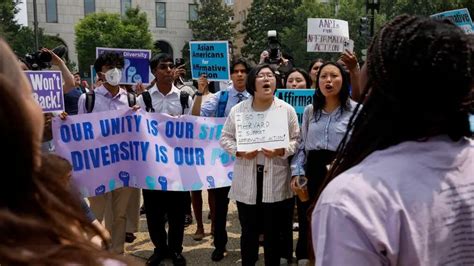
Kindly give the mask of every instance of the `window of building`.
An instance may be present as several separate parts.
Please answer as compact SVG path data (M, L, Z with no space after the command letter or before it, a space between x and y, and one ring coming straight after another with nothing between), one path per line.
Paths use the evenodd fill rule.
M228 5L233 5L234 4L234 0L225 0L225 3Z
M156 27L162 28L166 28L166 3L164 2L160 2L156 1L155 4L156 23Z
M94 13L95 11L95 0L84 0L84 14L85 16L91 13Z
M198 10L198 5L196 4L189 4L189 21L194 21L198 19L197 8Z
M121 0L121 12L122 16L124 16L126 12L130 7L131 9L131 0Z
M49 23L57 23L58 21L57 4L57 0L47 0L45 1L46 5L46 22Z

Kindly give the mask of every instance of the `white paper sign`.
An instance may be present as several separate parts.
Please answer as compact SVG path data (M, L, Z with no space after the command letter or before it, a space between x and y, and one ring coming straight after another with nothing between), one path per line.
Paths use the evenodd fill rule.
M289 145L289 134L287 113L275 110L271 110L273 111L262 112L236 113L236 129L237 151L251 151L258 150L262 148L274 149L281 148L287 148Z
M348 22L343 20L332 19L326 18L308 18L307 45L307 52L343 52L344 46L344 41L349 39L349 33Z

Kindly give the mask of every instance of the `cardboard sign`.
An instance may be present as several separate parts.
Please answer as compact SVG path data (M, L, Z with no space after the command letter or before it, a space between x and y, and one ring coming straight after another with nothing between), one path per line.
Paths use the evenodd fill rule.
M474 34L474 25L470 16L469 12L467 8L463 8L465 9L460 9L448 11L443 12L431 15L430 17L436 19L448 19L461 28L468 34Z
M307 45L307 52L343 52L344 48L344 41L349 40L349 33L348 22L341 20L326 18L308 18Z
M286 113L283 114L275 110L271 110L267 112L260 112L238 113L235 114L236 131L237 151L250 151L259 150L262 148L274 149L281 148L287 148L289 145L289 139L288 118Z
M122 70L122 78L119 84L133 85L139 83L150 84L150 76L149 61L151 57L151 50L130 49L108 48L96 47L96 58L101 54L107 51L110 51L122 54L125 60L125 64Z
M206 74L209 81L225 81L230 80L229 50L229 46L227 41L190 41L190 57L192 77L194 79L198 79L202 74Z
M24 71L31 84L33 91L33 97L39 104L42 108L44 113L51 112L60 112L64 111L64 96L62 83L62 76L60 71Z

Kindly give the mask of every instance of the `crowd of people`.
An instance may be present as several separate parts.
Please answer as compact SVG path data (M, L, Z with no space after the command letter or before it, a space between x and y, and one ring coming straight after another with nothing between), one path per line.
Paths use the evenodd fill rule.
M384 25L371 42L366 60L361 69L354 53L345 51L336 62L314 59L306 70L294 67L282 76L274 66L265 62L266 52L259 64L252 66L244 59L231 60L231 83L225 90L202 74L194 88L182 82L183 68L176 66L171 55L159 54L150 59L150 69L155 79L148 87L138 84L132 89L119 84L125 59L115 52L106 52L98 56L94 64L98 80L92 88L81 82L79 73L71 74L62 60L51 52L53 61L63 73L66 113L44 115L31 95L31 87L22 71L30 67L16 58L6 43L0 38L0 125L5 147L4 166L11 169L0 190L0 265L31 264L132 265L137 263L123 255L125 241L133 241L133 233L137 231L141 197L139 188L123 187L101 195L88 198L88 203L78 194L71 183L74 174L68 161L54 154L50 121L55 115L65 119L71 115L128 109L167 114L173 116L188 115L226 118L219 143L224 150L235 157L232 185L208 190L214 249L210 261L225 263L228 238L226 227L229 201L236 201L241 230L240 249L242 265L256 265L258 258L259 242L263 242L265 265L291 264L295 254L298 265L457 265L474 263L474 200L474 143L468 117L474 110L474 35L468 35L450 22L406 15L401 15ZM151 241L155 248L146 265L160 265L164 259L171 258L174 265L187 265L183 250L184 228L189 222L192 207L197 225L193 240L200 241L204 236L202 191L169 191L142 189L143 205ZM269 111L287 118L289 145L279 148L263 148L247 151L237 149L236 116L240 113L265 113ZM281 88L296 89L314 89L313 102L305 107L301 126L294 107L274 95ZM297 246L293 248L293 222L298 224Z

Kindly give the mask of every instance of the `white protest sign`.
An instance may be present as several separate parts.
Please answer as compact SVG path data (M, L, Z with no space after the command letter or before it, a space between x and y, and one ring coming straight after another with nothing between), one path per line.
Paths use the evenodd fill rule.
M236 124L237 151L251 151L263 148L271 149L286 148L289 146L289 134L287 114L274 110L266 112L259 112L237 113L235 118Z
M308 18L307 45L307 52L343 52L344 46L344 41L349 39L349 33L348 22L343 20L332 19L326 18Z

